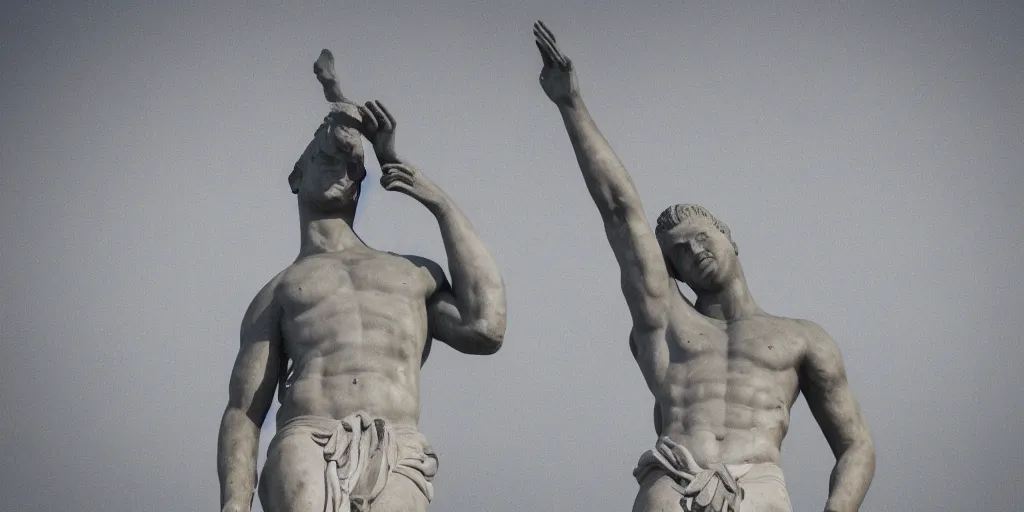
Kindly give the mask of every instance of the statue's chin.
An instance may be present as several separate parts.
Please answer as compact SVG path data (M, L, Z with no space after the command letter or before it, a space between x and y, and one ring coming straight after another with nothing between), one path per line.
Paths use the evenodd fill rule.
M719 287L714 272L706 273L698 272L699 276L689 276L684 281L690 288L699 293L708 293L716 291Z
M312 208L318 215L330 217L350 217L354 212L354 206L351 202L335 201L333 202L324 201L316 203Z

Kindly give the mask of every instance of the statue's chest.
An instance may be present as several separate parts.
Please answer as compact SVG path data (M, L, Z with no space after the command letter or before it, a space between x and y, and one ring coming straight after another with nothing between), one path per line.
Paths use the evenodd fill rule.
M803 342L801 337L786 326L784 321L771 321L756 319L730 324L726 330L730 359L747 361L761 368L779 371L791 369L797 365L803 351Z
M667 334L669 348L675 355L675 359L681 361L720 361L724 363L746 361L760 367L779 370L795 367L800 356L802 343L800 339L783 327L771 322L755 320L746 320L730 324L698 323L687 323L673 326Z
M666 334L667 342L674 351L687 356L695 356L703 354L714 354L719 353L723 355L727 352L728 342L728 337L725 331L710 323L698 323L678 322L670 327Z
M314 307L325 302L338 303L357 303L363 300L402 300L420 298L425 295L427 287L421 270L401 258L383 255L363 257L314 256L294 265L283 277L278 292L283 305L294 312L300 312Z

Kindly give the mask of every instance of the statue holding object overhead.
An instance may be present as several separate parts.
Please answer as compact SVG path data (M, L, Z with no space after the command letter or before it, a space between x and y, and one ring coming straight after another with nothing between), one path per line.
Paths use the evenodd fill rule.
M298 258L259 291L242 319L240 348L230 378L228 403L220 427L217 462L223 512L249 512L257 485L257 460L260 429L278 389L277 433L270 444L257 491L266 512L359 511L373 510L424 512L433 495L432 482L439 460L418 428L420 409L420 371L435 338L466 354L492 354L501 347L506 327L506 300L503 282L495 263L469 222L452 200L420 171L397 156L394 145L395 118L378 101L359 106L344 97L336 80L331 52L324 50L313 66L332 109L297 162L287 180L298 201L301 240ZM402 193L420 202L438 220L448 260L451 282L438 264L421 257L383 252L367 246L353 230L353 221L365 175L362 135L371 140L383 174L380 182L383 189Z

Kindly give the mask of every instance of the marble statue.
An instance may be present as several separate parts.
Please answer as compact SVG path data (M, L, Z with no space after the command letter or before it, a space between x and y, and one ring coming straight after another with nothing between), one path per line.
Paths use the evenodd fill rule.
M633 512L673 511L742 512L792 511L779 461L792 405L802 391L836 458L825 509L829 512L857 511L873 477L875 462L873 441L848 383L841 354L835 342L821 327L809 321L772 316L758 307L747 286L736 246L728 226L699 205L683 204L666 208L652 231L632 179L594 122L581 96L573 63L558 47L553 33L541 21L534 25L535 42L543 59L539 84L561 114L588 189L599 210L608 240L621 269L621 286L633 323L628 343L654 398L655 447L642 455L633 473L640 487L633 506ZM697 298L693 305L679 290L677 280L692 288Z
M266 512L356 511L425 512L433 495L432 480L438 470L438 458L418 428L420 409L420 372L434 338L465 354L492 354L501 348L506 326L506 294L498 268L466 217L443 191L395 152L395 119L379 101L358 105L345 98L338 84L330 51L324 50L313 66L331 110L296 163L287 181L297 198L301 241L297 260L273 278L256 294L242 320L239 351L230 377L228 402L220 427L217 462L223 512L249 511L257 488L257 458L260 430L277 389L280 405L277 417L278 429L268 449L266 463L258 479L258 496ZM381 186L419 201L438 221L449 264L450 282L439 264L422 257L385 252L367 246L353 230L353 220L365 176L362 135L371 141L382 170Z

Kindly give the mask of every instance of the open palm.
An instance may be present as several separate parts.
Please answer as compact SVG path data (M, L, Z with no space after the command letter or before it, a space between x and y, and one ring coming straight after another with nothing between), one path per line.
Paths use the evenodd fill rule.
M578 95L578 85L572 61L560 52L557 46L555 37L542 21L537 21L534 26L535 42L541 54L543 61L543 68L540 75L540 83L547 96L554 102L558 104L567 104L573 101Z

